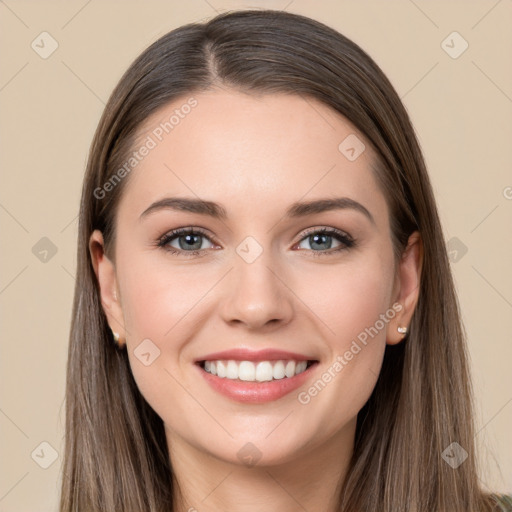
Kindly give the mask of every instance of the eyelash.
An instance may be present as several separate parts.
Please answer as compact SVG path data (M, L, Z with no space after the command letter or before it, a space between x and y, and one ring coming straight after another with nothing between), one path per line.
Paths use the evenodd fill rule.
M200 256L202 252L207 250L202 249L191 251L180 250L167 245L174 239L182 235L190 234L203 236L213 242L206 232L199 228L186 227L173 230L162 236L157 242L157 246L173 254L177 255L185 253L187 257ZM313 253L314 257L331 255L355 246L355 240L344 232L333 228L315 228L305 232L298 243L302 242L306 238L314 234L323 234L331 236L341 242L341 246L333 250L318 251L308 250Z

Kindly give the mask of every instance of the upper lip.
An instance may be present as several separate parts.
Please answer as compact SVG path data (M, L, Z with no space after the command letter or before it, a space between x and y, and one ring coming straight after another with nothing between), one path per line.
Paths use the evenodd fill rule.
M242 348L238 348L209 354L196 359L195 362L219 360L259 361L285 360L308 361L315 361L315 358L305 355L292 352L274 349L270 348L256 351Z

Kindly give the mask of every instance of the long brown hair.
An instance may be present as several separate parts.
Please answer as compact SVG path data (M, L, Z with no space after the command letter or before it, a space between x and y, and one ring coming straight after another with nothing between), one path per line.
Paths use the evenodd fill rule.
M382 370L370 399L358 414L354 453L345 482L340 482L339 510L383 512L411 511L446 512L488 511L492 509L492 498L478 488L472 414L472 398L465 341L440 221L422 154L407 113L392 85L374 61L357 45L330 27L301 15L269 10L249 10L224 13L205 23L188 24L171 31L146 49L128 69L109 98L92 143L82 191L79 221L77 270L67 372L66 407L66 434L60 512L127 511L171 511L175 487L162 420L142 397L133 379L126 351L115 346L100 300L99 288L87 244L94 228L103 231L106 253L114 260L116 209L128 176L100 198L98 192L126 161L142 123L155 111L174 100L217 85L255 93L285 92L317 99L343 115L365 136L377 155L374 171L388 202L395 255L400 256L410 234L417 229L423 239L424 254L420 295L406 340L386 349ZM469 455L455 470L441 458L444 450L456 441Z

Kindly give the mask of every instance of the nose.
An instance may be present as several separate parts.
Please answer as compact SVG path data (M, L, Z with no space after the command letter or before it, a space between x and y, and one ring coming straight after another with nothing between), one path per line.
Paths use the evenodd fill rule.
M286 273L273 262L269 251L265 251L254 261L249 263L235 253L234 262L234 267L224 281L223 302L221 308L221 314L225 322L232 324L243 324L248 330L274 329L281 327L290 322L293 316L293 292L286 283Z

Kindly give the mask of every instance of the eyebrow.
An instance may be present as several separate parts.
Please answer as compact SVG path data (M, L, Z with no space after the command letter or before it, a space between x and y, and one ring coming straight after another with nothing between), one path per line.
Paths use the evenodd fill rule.
M212 217L221 220L227 220L228 217L226 209L220 204L210 201L193 198L177 197L168 197L157 201L151 204L140 216L140 220L150 214L160 210L164 210L168 209L181 212L189 212ZM292 204L285 213L285 218L293 219L334 210L345 209L353 209L363 214L375 225L375 220L367 208L360 203L347 197L341 197L337 198L329 198L314 200L306 202L297 202Z

